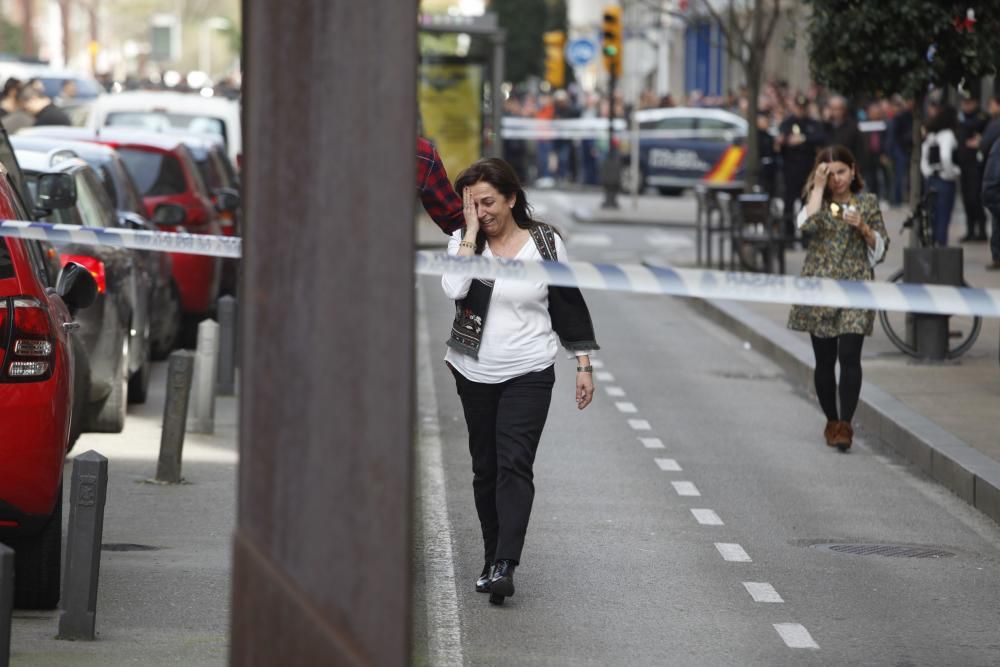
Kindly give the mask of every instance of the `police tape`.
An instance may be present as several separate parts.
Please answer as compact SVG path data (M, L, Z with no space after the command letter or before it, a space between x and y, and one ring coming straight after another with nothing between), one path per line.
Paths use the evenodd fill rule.
M236 237L114 228L99 228L60 224L52 224L14 220L0 221L0 236L6 236L52 242L56 244L71 244L102 245L150 251L161 251L238 259L241 255L241 239Z
M910 312L929 314L1000 317L1000 289L961 288L938 285L833 280L822 278L649 266L632 264L597 264L577 262L524 261L481 257L457 257L438 252L417 251L416 272L423 275L447 274L485 279L510 279L561 286L687 297Z

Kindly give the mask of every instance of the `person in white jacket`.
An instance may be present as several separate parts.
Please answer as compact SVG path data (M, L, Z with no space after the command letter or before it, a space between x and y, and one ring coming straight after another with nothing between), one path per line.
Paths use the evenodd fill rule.
M957 125L957 113L954 107L949 105L939 106L931 106L928 110L929 118L926 127L926 135L921 148L921 169L927 191L935 193L933 206L930 211L931 217L933 241L935 245L942 247L947 245L949 227L956 196L956 186L960 170L954 159L954 153L957 147L957 140L955 132Z

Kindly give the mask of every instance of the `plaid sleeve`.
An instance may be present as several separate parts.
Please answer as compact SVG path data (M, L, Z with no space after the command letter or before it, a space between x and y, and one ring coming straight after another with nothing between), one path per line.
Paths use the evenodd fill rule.
M417 186L423 207L431 218L448 235L461 227L464 222L461 199L456 193L448 178L446 171L435 148L427 140L419 139L417 149Z

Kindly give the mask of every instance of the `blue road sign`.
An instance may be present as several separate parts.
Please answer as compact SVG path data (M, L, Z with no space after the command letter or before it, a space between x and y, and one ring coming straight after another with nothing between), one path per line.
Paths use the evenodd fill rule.
M565 51L567 60L572 66L581 67L588 65L598 54L598 46L596 42L589 38L577 38L568 42Z

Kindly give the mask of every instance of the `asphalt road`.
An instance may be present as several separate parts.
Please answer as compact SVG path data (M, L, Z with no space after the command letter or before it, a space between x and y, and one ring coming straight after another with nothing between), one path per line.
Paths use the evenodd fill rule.
M424 277L418 280L418 507L415 517L415 664L528 665L1000 665L1000 528L936 485L859 442L846 456L828 449L821 438L824 419L816 404L789 385L775 366L727 332L699 318L682 300L604 292L587 293L601 347L595 404L579 413L573 402L573 362L559 358L552 407L535 466L536 498L522 563L516 573L517 594L496 608L472 588L481 567L481 542L473 502L465 426L452 378L441 360L453 308L441 292L438 278ZM565 230L574 260L637 261L652 245L685 252L685 231L573 226L565 211L581 199L538 194L546 219ZM833 545L886 545L910 548L908 553L947 552L941 557L894 557L840 553Z

